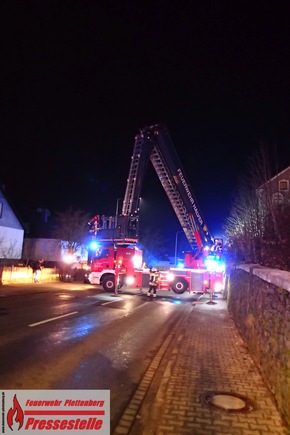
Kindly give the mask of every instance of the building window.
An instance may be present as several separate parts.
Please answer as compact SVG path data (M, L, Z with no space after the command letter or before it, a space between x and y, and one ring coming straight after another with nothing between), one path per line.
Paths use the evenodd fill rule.
M288 191L289 189L289 181L287 180L280 180L279 183L279 191Z
M4 203L0 203L0 218L2 218L3 204Z
M282 193L277 192L272 195L272 204L278 206L278 205L282 205L284 202L284 197Z

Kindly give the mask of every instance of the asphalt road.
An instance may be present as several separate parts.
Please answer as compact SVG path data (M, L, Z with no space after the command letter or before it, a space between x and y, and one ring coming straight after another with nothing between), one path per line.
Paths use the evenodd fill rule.
M107 293L103 293L101 289L74 283L56 283L19 288L18 291L1 293L0 304L0 386L5 389L109 389L111 398L111 426L115 425L155 354L176 323L185 313L191 301L187 294L177 298L174 294L160 292L155 300L147 298L145 291L135 290L115 296Z

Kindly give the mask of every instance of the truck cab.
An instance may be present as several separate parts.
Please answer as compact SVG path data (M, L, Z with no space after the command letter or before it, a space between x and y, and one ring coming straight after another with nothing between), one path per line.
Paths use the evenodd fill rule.
M98 285L102 285L105 291L115 291L116 283L119 288L126 283L138 287L138 281L137 277L142 269L142 251L136 245L131 245L112 243L106 243L102 243L91 259L91 271L88 277L89 283Z

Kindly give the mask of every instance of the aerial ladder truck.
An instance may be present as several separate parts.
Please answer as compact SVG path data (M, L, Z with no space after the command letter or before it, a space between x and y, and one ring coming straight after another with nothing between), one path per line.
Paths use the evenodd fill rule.
M212 237L203 218L196 200L192 192L186 175L167 130L166 126L159 124L142 128L136 136L122 209L121 215L115 217L116 222L111 229L111 237L108 232L108 242L113 240L115 244L126 244L126 249L132 249L138 240L139 206L140 197L145 171L150 160L173 208L190 246L191 252L185 255L184 268L172 268L167 272L162 272L160 278L160 288L172 290L176 293L181 294L187 290L197 293L203 293L207 291L218 291L222 289L223 283L223 271L219 261L222 249L222 240ZM142 286L146 280L140 264L138 268L131 268L130 273L127 267L118 267L118 261L115 253L115 265L120 285L125 284ZM90 275L90 282L94 281L94 265ZM131 280L132 270L136 280ZM102 228L103 236L106 232L106 228ZM149 274L147 270L145 276ZM107 240L103 238L103 242Z

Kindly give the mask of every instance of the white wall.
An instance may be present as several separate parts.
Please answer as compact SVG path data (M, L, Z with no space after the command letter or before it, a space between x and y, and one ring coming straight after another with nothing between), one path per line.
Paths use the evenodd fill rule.
M26 259L37 259L42 258L46 261L52 261L56 262L63 261L63 257L65 253L61 246L61 240L57 239L33 238L24 239L23 258ZM82 247L75 255L77 261L87 261L88 253L86 248Z
M24 234L24 230L20 229L5 227L0 226L0 258L15 259L21 259L22 255L22 251Z

